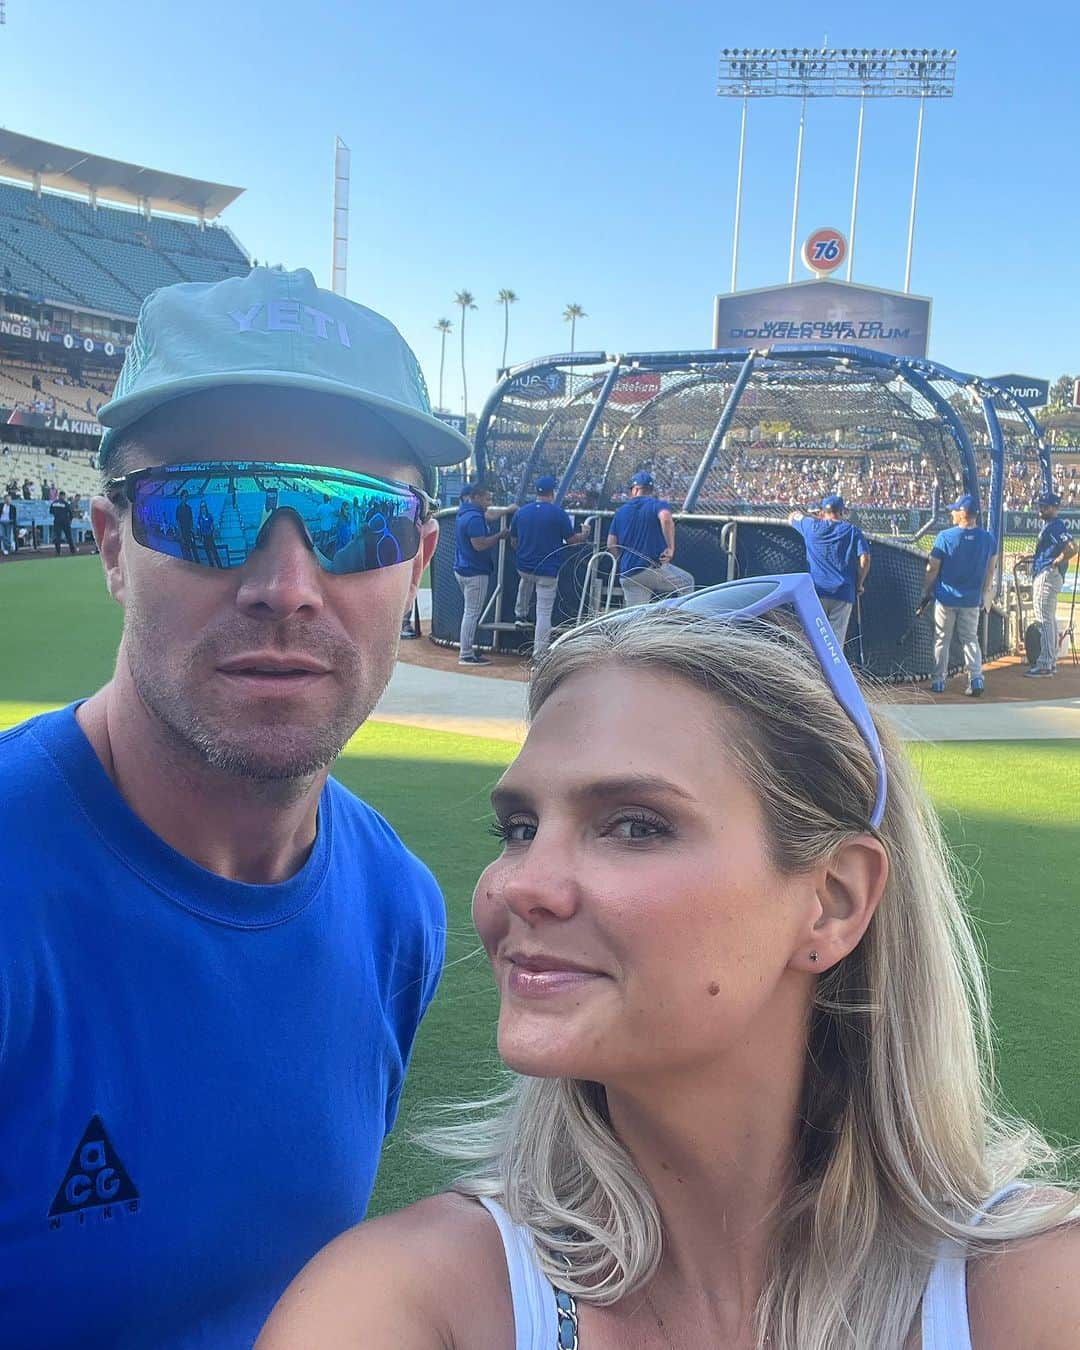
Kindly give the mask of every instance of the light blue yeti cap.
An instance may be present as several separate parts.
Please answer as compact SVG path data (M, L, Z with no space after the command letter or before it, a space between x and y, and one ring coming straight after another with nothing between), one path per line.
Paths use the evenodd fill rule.
M375 411L400 434L424 469L459 464L472 453L468 440L432 415L425 381L414 353L390 321L365 307L317 287L311 272L256 268L246 275L211 283L180 283L156 290L142 304L135 333L111 399L97 415L106 430L100 443L102 460L116 434L164 404L191 393L227 386L266 386L335 395L354 400Z

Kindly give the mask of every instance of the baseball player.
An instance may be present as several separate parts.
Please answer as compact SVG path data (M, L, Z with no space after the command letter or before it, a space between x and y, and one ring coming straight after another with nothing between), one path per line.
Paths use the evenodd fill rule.
M998 545L992 535L977 525L977 502L972 494L963 494L949 506L953 526L937 534L927 567L923 595L916 613L922 613L933 598L935 629L935 667L931 693L944 693L949 654L954 629L961 638L968 680L967 695L977 697L983 693L982 657L978 635L980 608L988 607Z
M675 526L669 502L656 497L654 479L648 471L639 471L631 478L631 499L618 508L612 521L607 540L607 548L618 560L620 582L626 606L645 604L657 596L689 594L694 588L694 580L691 574L673 564L675 552Z
M560 551L564 545L582 542L587 535L575 531L572 519L554 500L557 483L552 475L544 475L536 480L536 500L523 506L514 516L510 529L510 544L515 550L519 581L515 604L515 619L519 626L528 627L530 607L535 593L536 615L533 654L538 657L549 645L560 561Z
M486 666L491 664L490 660L475 650L476 629L482 613L495 560L492 551L500 541L509 537L509 529L491 524L492 491L484 484L474 480L462 486L455 528L455 550L454 573L465 600L460 631L459 665Z
M856 598L863 594L871 563L869 546L861 531L844 518L846 508L842 496L830 494L822 499L820 516L814 517L797 511L788 516L788 523L802 535L806 548L808 569L825 613L839 642L843 646Z
M1067 573L1069 562L1077 552L1077 546L1057 512L1061 503L1060 495L1051 491L1042 493L1036 503L1040 517L1045 523L1037 541L1035 555L1022 560L1032 562L1034 614L1040 629L1040 650L1038 659L1026 675L1033 678L1043 678L1055 675L1058 644L1057 599Z

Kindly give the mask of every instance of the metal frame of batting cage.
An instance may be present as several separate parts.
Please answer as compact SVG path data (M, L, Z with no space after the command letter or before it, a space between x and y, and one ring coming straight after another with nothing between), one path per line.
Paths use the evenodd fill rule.
M979 400L990 446L991 484L985 517L992 532L1000 536L1003 510L1002 483L1006 446L994 401L1001 403L1018 416L1034 439L1043 488L1048 491L1053 483L1050 450L1030 410L1000 385L929 360L894 356L847 344L813 343L784 343L762 348L735 348L611 354L596 351L553 355L508 368L488 397L478 419L474 454L478 476L483 477L487 468L487 442L492 423L506 394L521 377L585 366L609 365L609 369L576 389L571 378L565 398L549 414L523 466L516 496L520 502L528 492L530 475L557 415L599 389L599 394L563 470L556 499L561 502L571 484L619 376L636 371L664 374L685 370L689 380L706 380L717 367L738 365L740 386L726 403L698 467L696 490L688 493L682 509L692 512L702 483L723 439L724 423L729 424L756 363L772 360L793 362L833 361L842 369L863 367L900 376L932 407L958 450L965 490L980 498L977 469L970 436L959 414L935 387L933 381L947 381L967 390ZM604 474L609 473L614 453L630 428L659 403L686 385L659 389L629 421L614 443Z
M489 396L479 416L474 449L478 477L486 475L488 436L506 393L524 376L557 372L565 379L565 395L550 408L522 466L515 495L518 504L525 500L549 435L566 411L595 397L562 470L555 498L561 504L569 491L620 377L635 373L686 374L686 381L659 387L628 420L614 439L604 464L603 489L608 496L614 464L629 435L659 403L697 383L710 383L722 369L732 370L732 385L681 505L684 513L696 514L697 501L754 370L771 362L839 369L846 373L861 369L900 377L934 414L956 450L963 488L983 504L972 437L961 414L937 386L942 383L968 393L984 424L989 450L990 489L981 516L999 543L994 595L1000 600L1004 577L1004 464L1007 445L995 404L1011 410L1033 439L1043 490L1052 486L1050 450L1030 410L1000 385L925 359L894 356L847 344L813 343L783 343L761 348L713 349L611 354L596 351L559 354L533 360L507 369ZM578 387L566 371L591 366L592 374ZM987 643L989 618L983 616L983 640ZM485 616L498 601L497 594L485 608Z

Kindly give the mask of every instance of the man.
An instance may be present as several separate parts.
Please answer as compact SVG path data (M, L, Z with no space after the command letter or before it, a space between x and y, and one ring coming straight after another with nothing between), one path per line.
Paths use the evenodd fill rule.
M1036 503L1039 515L1045 523L1037 541L1034 557L1022 559L1032 564L1034 613L1040 629L1040 647L1038 659L1026 675L1032 678L1043 678L1055 675L1058 646L1057 600L1068 570L1069 562L1077 551L1077 546L1058 513L1061 502L1060 495L1051 491L1040 494Z
M607 539L607 548L617 560L625 605L630 606L647 603L655 597L688 594L694 589L693 575L674 565L675 547L675 526L669 502L656 497L654 479L648 471L639 471L631 478L631 500L619 507L612 520Z
M500 540L510 538L509 528L496 526L492 530L492 520L498 520L498 515L489 511L493 495L484 484L474 481L463 484L455 525L455 552L454 573L465 600L459 636L459 666L486 666L491 664L490 660L476 651L475 644L477 627L487 597L489 580L494 570L494 551Z
M56 499L51 503L49 508L53 523L52 527L53 539L56 555L60 557L62 540L66 540L71 554L75 554L76 550L71 529L72 521L72 513L64 491L60 491Z
M224 1350L251 1344L283 1286L325 1241L363 1217L384 1137L392 1126L415 1031L439 981L446 919L435 880L376 813L327 776L335 755L372 710L393 669L400 617L436 544L437 528L419 484L468 453L463 439L432 418L418 364L396 329L378 314L317 288L310 273L257 269L239 279L164 287L146 301L113 399L103 410L102 466L108 489L90 507L108 589L125 611L115 676L85 703L31 720L0 738L0 851L8 861L0 939L0 1301L4 1344L67 1350ZM411 513L412 538L400 564L330 574L312 548L319 496L363 475L380 480L369 492L373 513L390 497ZM257 526L270 481L288 484L290 502L236 544L222 568L183 559L178 540L157 530L162 497L212 492L205 465L217 461L236 482L240 519Z
M187 489L182 489L179 495L179 504L177 508L176 521L179 533L181 549L183 558L189 561L196 561L196 545L193 513L189 500L189 493Z
M0 507L0 552L4 556L15 554L18 546L17 539L17 509L13 495L9 492L4 495L3 503Z
M319 546L329 556L333 556L338 511L328 495L324 494L323 500L318 509Z
M510 527L510 542L515 551L519 580L515 604L515 620L521 627L528 627L529 611L535 593L536 609L533 652L534 657L541 655L549 645L560 564L560 551L564 546L582 542L587 536L576 531L570 516L554 502L557 481L552 475L543 475L536 480L536 500L517 510Z
M977 697L985 691L978 627L980 609L989 606L998 546L992 534L977 525L977 502L972 494L963 494L949 506L953 526L937 535L928 562L922 598L916 612L921 614L933 598L935 631L935 669L930 692L943 694L948 672L949 653L954 630L960 638L968 678L967 695Z
M817 518L795 511L788 516L788 523L802 535L806 549L807 565L817 593L839 643L843 648L856 598L863 595L871 561L869 545L860 530L844 518L846 508L842 496L830 493L821 500L821 515Z

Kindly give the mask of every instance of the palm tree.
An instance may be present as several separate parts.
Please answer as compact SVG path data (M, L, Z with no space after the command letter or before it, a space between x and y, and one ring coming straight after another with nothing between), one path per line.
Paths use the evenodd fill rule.
M507 364L508 332L509 322L509 306L517 302L518 298L512 289L500 289L496 300L504 306L504 340L502 354L502 368L505 369Z
M465 361L465 323L467 310L477 310L473 294L467 290L461 290L455 296L454 303L460 306L462 313L460 331L460 342L461 364L463 396L463 409L467 426L468 412L467 381Z
M570 353L574 354L575 346L576 323L578 319L589 317L580 305L575 303L569 303L564 311L563 316L564 321L570 322L571 328L571 336Z
M440 334L441 339L438 393L438 408L444 411L443 398L443 380L445 360L445 350L447 337L452 330L452 322L446 318L440 318L434 327Z

